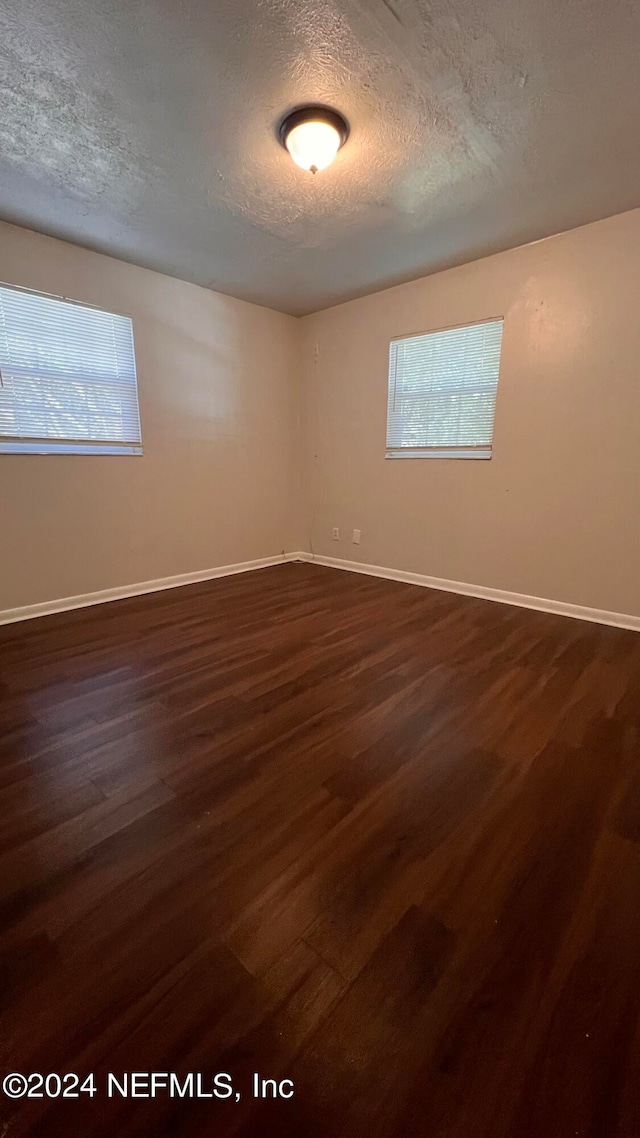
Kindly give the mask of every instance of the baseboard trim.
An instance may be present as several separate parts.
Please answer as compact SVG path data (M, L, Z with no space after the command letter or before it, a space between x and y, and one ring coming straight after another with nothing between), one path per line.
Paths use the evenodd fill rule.
M401 582L515 606L640 632L640 616L613 612L522 594L373 565L314 554L304 551L297 551L140 583L0 611L0 625L7 624L151 593L294 561L310 562L337 569Z
M301 558L298 553L277 555L190 573L183 574L64 598L0 611L0 625L7 624L53 614L110 602L214 579L221 577L247 572Z
M535 610L572 618L636 631L640 631L640 616L607 611L554 600L505 591L490 587L470 584L341 559L299 552L291 555L291 559L311 562L338 569L402 582Z

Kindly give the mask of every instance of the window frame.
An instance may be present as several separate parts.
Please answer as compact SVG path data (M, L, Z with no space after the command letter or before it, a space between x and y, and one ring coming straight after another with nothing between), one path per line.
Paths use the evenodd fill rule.
M502 351L504 338L505 314L499 314L445 325L426 330L407 332L391 335L388 340L387 355L387 377L386 381L387 407L385 430L385 460L409 459L476 460L490 461L493 456L493 446L495 431L495 416L497 409L497 400L502 364ZM392 343L402 340L419 338L497 322L502 322L502 329L500 347L500 357L496 387L496 407L494 413L491 442L487 444L438 445L431 447L420 446L398 448L387 444L389 421L388 413L390 377L389 356Z
M142 423L140 409L140 398L133 318L130 314L107 309L98 304L5 281L0 281L0 288L74 306L88 310L92 309L99 313L128 320L131 325L132 353L135 383L135 393L139 431L139 442L122 442L99 439L66 439L22 437L0 435L0 457L8 455L27 455L50 456L56 455L111 456L121 455L143 457ZM2 381L2 372L0 364L0 385Z

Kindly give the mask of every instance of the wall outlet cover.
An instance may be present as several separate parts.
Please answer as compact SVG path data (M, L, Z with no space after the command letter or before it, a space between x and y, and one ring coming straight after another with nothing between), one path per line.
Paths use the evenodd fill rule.
M333 527L332 530L332 534L333 540L339 540L340 536L339 529L338 527Z
M352 543L356 544L360 544L361 538L361 529L353 529Z

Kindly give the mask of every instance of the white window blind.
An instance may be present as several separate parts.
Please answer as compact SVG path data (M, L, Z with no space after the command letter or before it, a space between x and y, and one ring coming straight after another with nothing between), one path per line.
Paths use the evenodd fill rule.
M142 454L132 323L130 318L38 293L4 286L0 288L0 453L59 453Z
M503 324L501 319L390 341L387 435L387 457L439 457L490 458L491 454Z

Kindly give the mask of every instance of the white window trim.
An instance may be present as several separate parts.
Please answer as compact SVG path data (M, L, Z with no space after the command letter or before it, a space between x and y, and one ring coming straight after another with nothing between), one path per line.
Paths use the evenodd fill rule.
M493 443L476 446L461 446L407 447L401 448L388 446L386 442L388 421L385 425L385 459L393 460L402 459L444 459L491 460L493 456ZM503 325L503 337L505 319L504 312L500 314L467 319L461 322L413 331L403 331L389 336L389 344L395 341L420 337L466 328L470 326L501 321ZM387 395L388 393L389 377L387 373Z
M40 456L77 454L82 455L143 455L142 445L124 444L111 444L99 442L67 442L58 440L40 441L25 440L20 441L6 440L0 441L0 454L40 455Z
M386 448L385 459L455 459L492 460L492 446L479 446L477 447L465 447L399 448Z
M29 439L12 436L0 436L0 455L33 455L44 456L55 455L114 456L118 455L143 456L142 433L140 418L139 394L135 353L135 344L132 342L136 402L138 414L139 442L123 442L106 440L50 438ZM9 282L0 281L0 287L16 292L61 302L84 309L92 309L99 313L105 313L111 316L122 317L131 321L133 334L133 323L130 315L110 309L106 309L97 304Z

